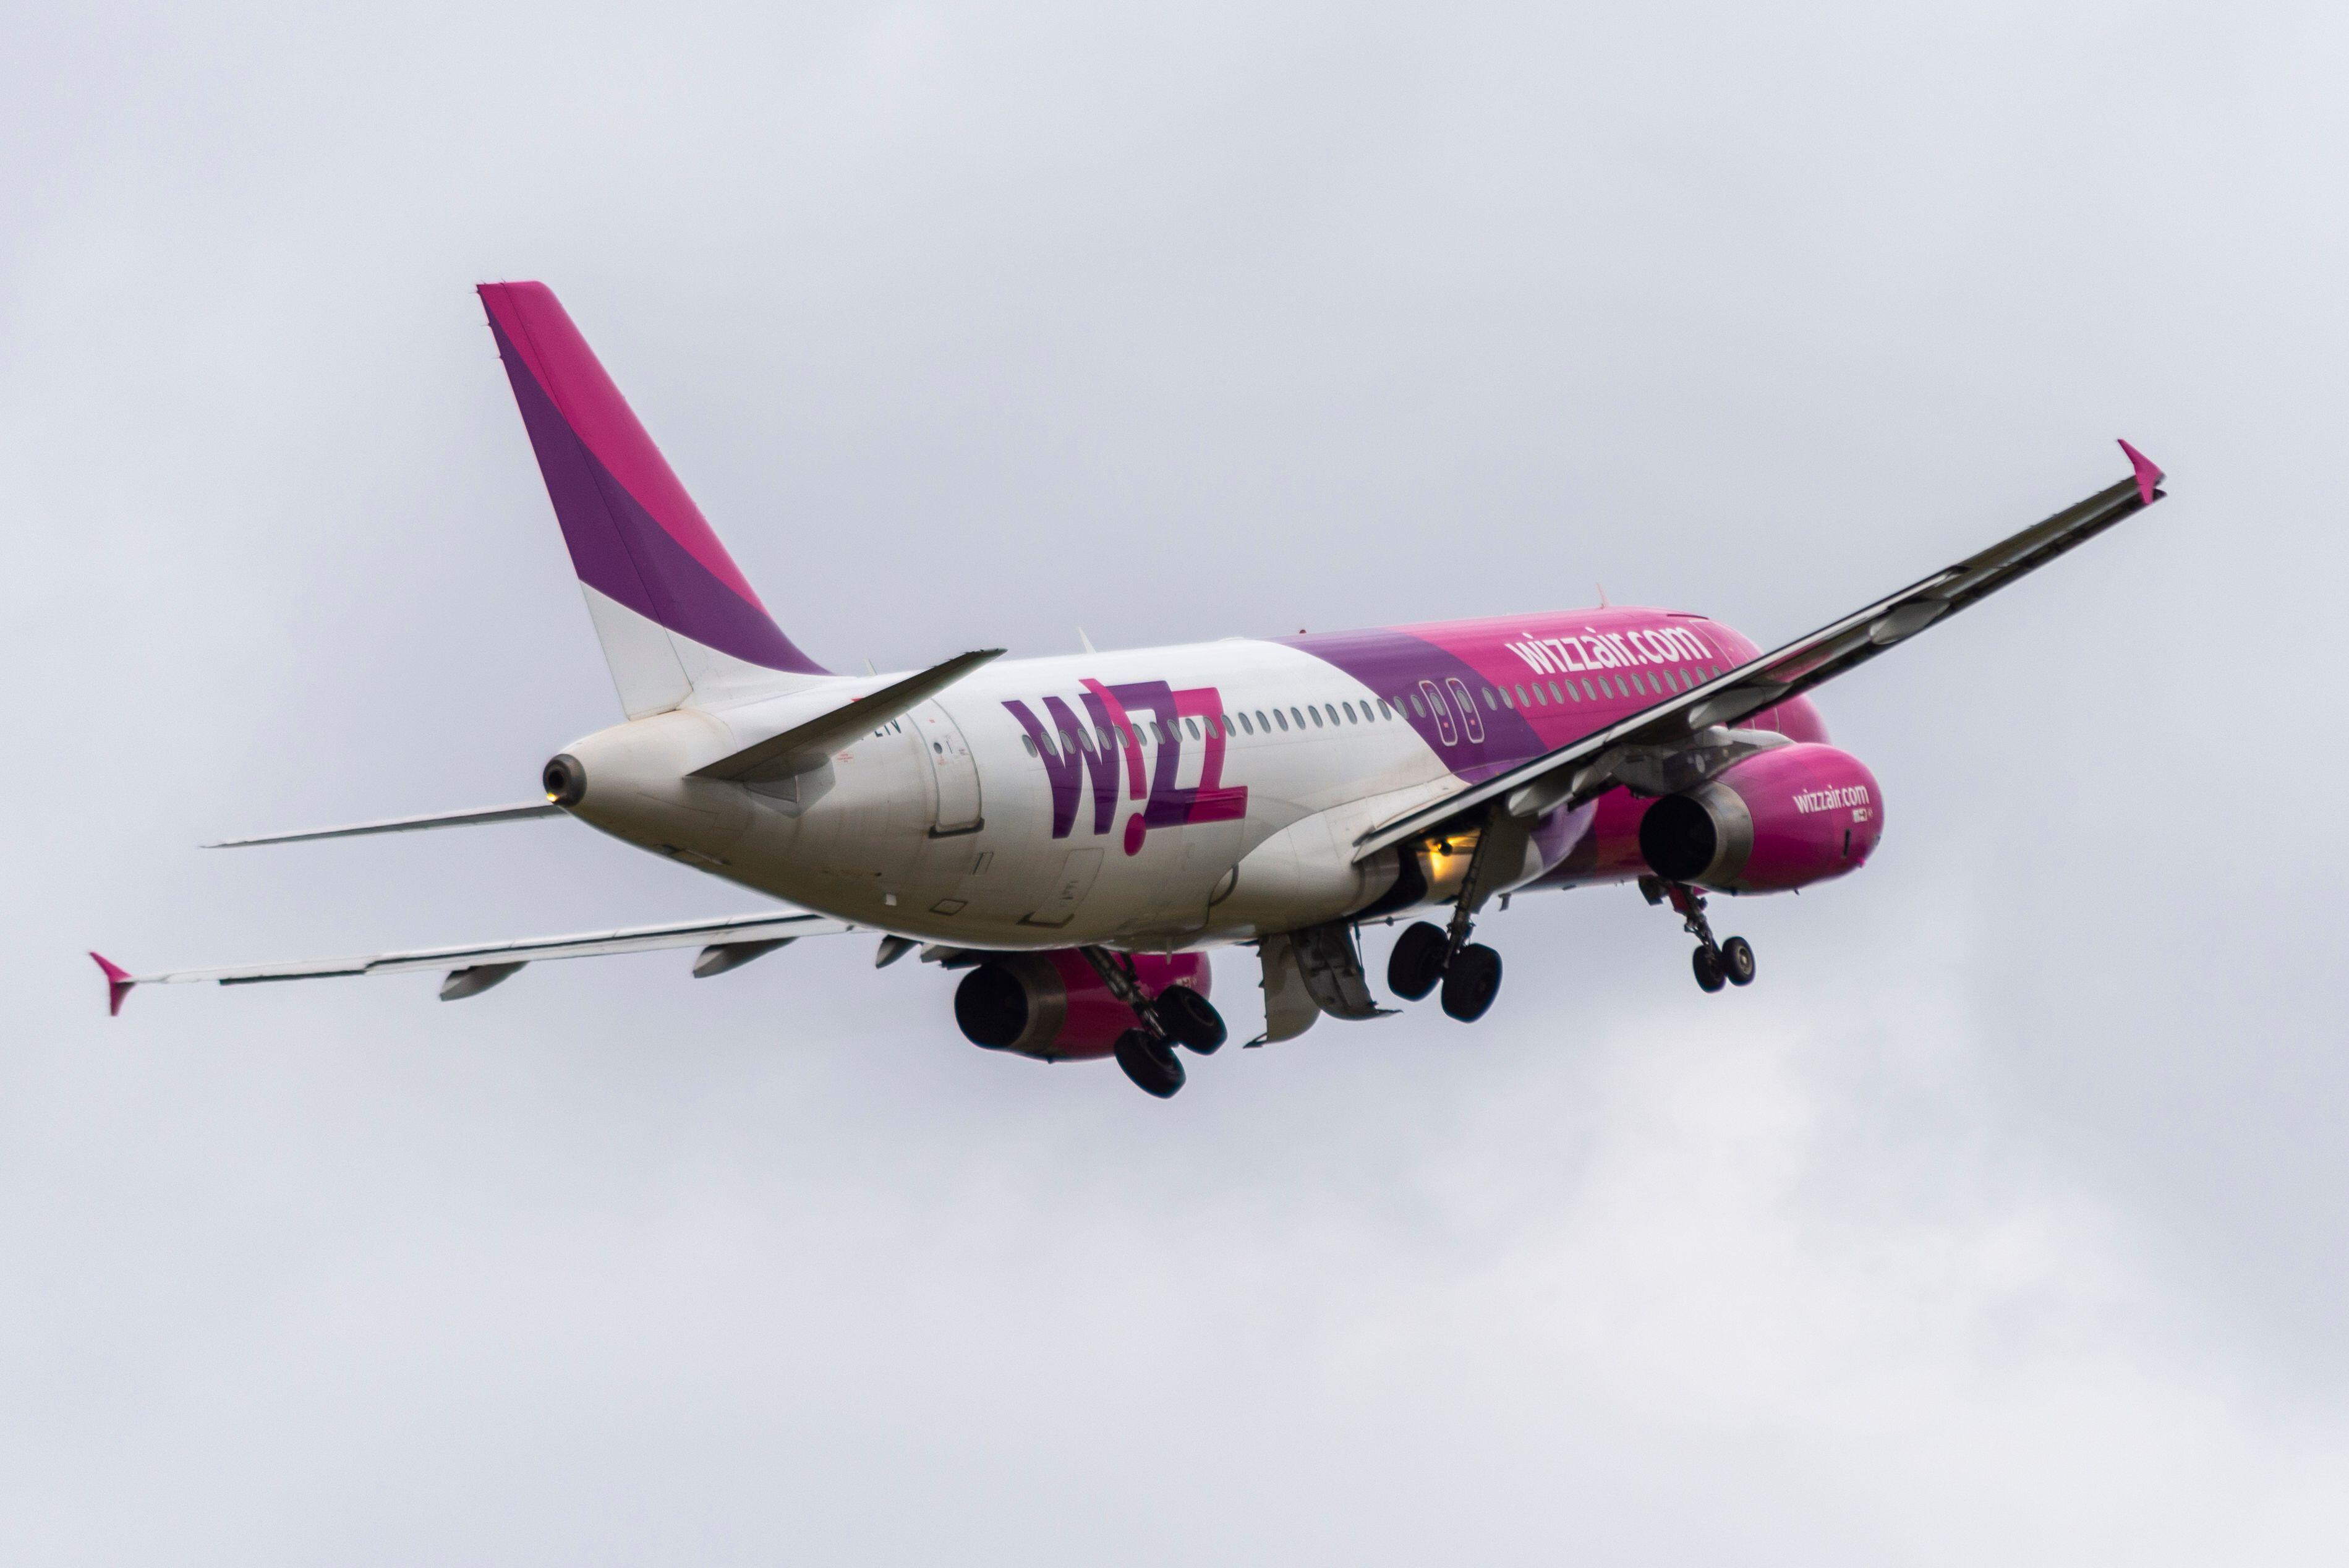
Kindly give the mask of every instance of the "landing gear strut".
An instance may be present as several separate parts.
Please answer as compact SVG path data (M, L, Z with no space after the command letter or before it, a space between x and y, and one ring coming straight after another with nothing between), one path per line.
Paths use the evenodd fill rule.
M1121 1035L1112 1053L1121 1067L1136 1085L1157 1098L1169 1098L1184 1086L1186 1071L1173 1048L1177 1043L1203 1056L1214 1053L1225 1043L1228 1031L1219 1013L1204 995L1184 985L1167 985L1154 1000L1142 987L1132 955L1089 945L1080 949L1114 996L1133 1009L1140 1026Z
M1639 885L1651 904L1669 902L1674 912L1683 915L1684 927L1700 944L1691 957L1696 984L1707 993L1718 993L1725 985L1750 985L1757 970L1753 946L1740 935L1717 943L1705 914L1705 897L1692 885L1654 877L1642 877Z
M1470 942L1475 914L1506 878L1515 875L1521 866L1531 823L1496 806L1487 812L1447 928L1420 921L1405 930L1391 954L1388 974L1389 988L1406 1000L1420 1000L1441 985L1440 1005L1446 1015L1464 1023L1483 1017L1495 998L1502 975L1502 959L1492 948Z

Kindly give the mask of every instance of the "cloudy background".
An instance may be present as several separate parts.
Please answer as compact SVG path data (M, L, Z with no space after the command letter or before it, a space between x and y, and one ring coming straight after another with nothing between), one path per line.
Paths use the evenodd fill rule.
M2349 1064L2341 1020L2343 464L2344 26L2333 6L1114 7L956 6L71 7L0 23L0 651L15 696L0 778L0 1555L17 1563L2327 1561L2349 1524ZM1887 789L1889 838L1866 876L1727 913L1762 955L1753 991L1701 995L1674 923L1625 888L1528 900L1486 923L1510 983L1475 1029L1426 1009L1206 1062L1163 1105L1102 1066L1048 1068L973 1050L950 1023L950 977L824 942L698 984L679 954L539 967L475 1002L439 1006L430 978L141 993L110 1022L87 946L146 969L557 931L755 908L744 894L561 823L224 854L206 838L523 799L543 756L617 712L471 284L506 276L554 284L792 636L823 660L900 668L997 641L1021 654L1446 617L1615 599L1702 609L1775 641L2118 478L2125 433L2173 473L2172 500L1828 693L1828 720ZM1245 1017L1252 974L1227 954L1217 981Z

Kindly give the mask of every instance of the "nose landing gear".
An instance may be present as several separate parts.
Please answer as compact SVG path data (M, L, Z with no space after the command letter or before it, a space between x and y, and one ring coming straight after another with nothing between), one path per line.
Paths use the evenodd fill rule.
M1691 885L1651 876L1640 878L1640 888L1651 904L1669 902L1672 909L1684 916L1684 927L1700 944L1691 956L1696 984L1707 993L1718 993L1725 985L1748 985L1756 975L1756 960L1751 944L1740 935L1717 944L1706 916L1704 896Z

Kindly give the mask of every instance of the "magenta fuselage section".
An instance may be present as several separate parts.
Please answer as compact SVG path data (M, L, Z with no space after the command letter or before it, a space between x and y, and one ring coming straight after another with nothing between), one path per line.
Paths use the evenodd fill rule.
M1708 617L1642 607L1604 608L1298 636L1279 640L1345 670L1389 699L1454 774L1473 782L1578 739L1757 657L1760 649L1742 634ZM1554 887L1628 880L1649 872L1638 841L1651 800L1617 789L1585 808L1545 817L1536 835L1550 868L1534 885ZM1819 874L1837 874L1862 861L1882 827L1874 779L1843 752L1856 777L1821 760L1828 731L1812 702L1797 696L1742 721L1742 727L1784 734L1804 759L1750 774L1758 794L1772 800L1806 768L1827 768L1812 790L1865 789L1871 803L1848 860ZM1802 884L1798 865L1814 863L1826 820L1789 807L1790 820L1756 833L1747 881L1753 892ZM1833 841L1839 851L1848 821L1838 823Z

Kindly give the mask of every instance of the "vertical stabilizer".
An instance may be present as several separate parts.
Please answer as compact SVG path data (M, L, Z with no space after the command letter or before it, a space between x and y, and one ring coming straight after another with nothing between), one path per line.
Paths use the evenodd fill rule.
M687 702L771 691L828 674L800 651L776 625L552 292L538 282L481 284L481 299L624 707L633 719Z

